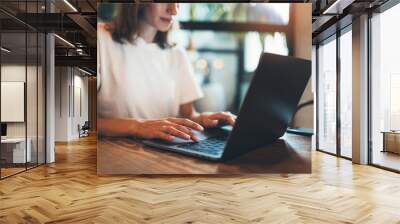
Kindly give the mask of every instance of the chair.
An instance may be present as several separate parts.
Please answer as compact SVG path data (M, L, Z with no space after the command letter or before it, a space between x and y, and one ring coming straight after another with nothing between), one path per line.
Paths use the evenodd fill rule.
M89 134L90 125L89 121L85 121L85 122L81 127L78 123L78 128L79 138L83 137L87 137Z

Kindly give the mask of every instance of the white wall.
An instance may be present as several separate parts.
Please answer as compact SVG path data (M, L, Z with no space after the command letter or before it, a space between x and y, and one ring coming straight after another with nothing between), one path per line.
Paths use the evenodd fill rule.
M68 90L70 81L69 80L68 71L69 71L67 67L56 67L55 70L55 141L68 141L68 128L69 130L68 119L69 116L68 112L69 104L68 99L69 101Z
M25 65L2 65L1 68L1 81L18 81L25 82ZM23 122L14 122L10 123L7 123L7 137L25 137L25 123ZM1 108L1 110L6 110L6 108ZM29 66L28 69L30 69Z
M56 79L55 86L56 84L55 99L55 141L67 141L79 138L78 128L78 124L83 125L88 119L88 78L83 76L84 74L75 68L69 67L56 67Z
M15 64L13 65L2 65L1 70L1 81L3 82L12 81L25 82L26 69L25 65L19 65ZM25 122L7 122L7 137L25 137ZM28 100L27 98L27 103L33 102L35 100L28 98L33 96L36 100L36 88L27 88L28 92L27 94ZM31 74L36 74L36 67L28 66L27 69L29 82L30 85L36 85L36 80L34 83L30 83L33 81L29 76ZM27 113L27 118L28 122L35 121L36 123L36 114L31 113ZM34 111L36 107L36 103L29 106L34 106L35 108L30 108L29 111ZM8 108L1 108L1 110L5 110ZM32 125L28 125L28 128L34 126ZM34 128L36 131L36 126ZM28 132L29 134L29 129Z

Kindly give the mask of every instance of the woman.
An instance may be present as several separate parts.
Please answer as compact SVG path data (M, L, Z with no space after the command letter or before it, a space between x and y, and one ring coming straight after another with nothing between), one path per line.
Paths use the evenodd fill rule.
M156 138L171 141L176 137L188 140L199 141L193 130L201 131L205 128L217 126L221 123L234 124L236 117L228 112L208 113L197 113L193 107L193 102L203 96L201 90L196 83L192 68L184 50L172 45L167 42L167 35L173 23L179 7L178 3L156 3L152 4L119 4L119 14L107 30L98 26L98 64L99 130L101 134L113 136L134 136L142 138Z

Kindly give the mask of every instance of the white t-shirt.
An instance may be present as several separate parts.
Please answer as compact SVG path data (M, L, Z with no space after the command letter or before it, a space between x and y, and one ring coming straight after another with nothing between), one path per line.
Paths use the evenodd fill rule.
M184 49L178 47L174 47L167 49L161 49L156 43L148 43L141 38L137 38L134 44L126 42L122 45L112 39L111 33L99 27L98 32L97 62L98 64L97 88L98 92L98 111L99 117L106 118L121 118L154 119L179 116L179 105L191 102L203 96L202 91L196 81L192 67Z

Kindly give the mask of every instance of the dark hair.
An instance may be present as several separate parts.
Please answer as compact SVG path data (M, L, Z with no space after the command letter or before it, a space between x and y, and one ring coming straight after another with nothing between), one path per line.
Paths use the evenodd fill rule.
M139 28L140 20L144 18L144 12L146 8L150 6L151 3L123 3L117 5L117 14L109 31L111 32L113 40L119 43L123 44L124 40L128 41L132 43L135 41L136 34L138 34ZM163 49L171 47L171 46L167 41L168 31L166 32L157 31L154 41L159 47Z

